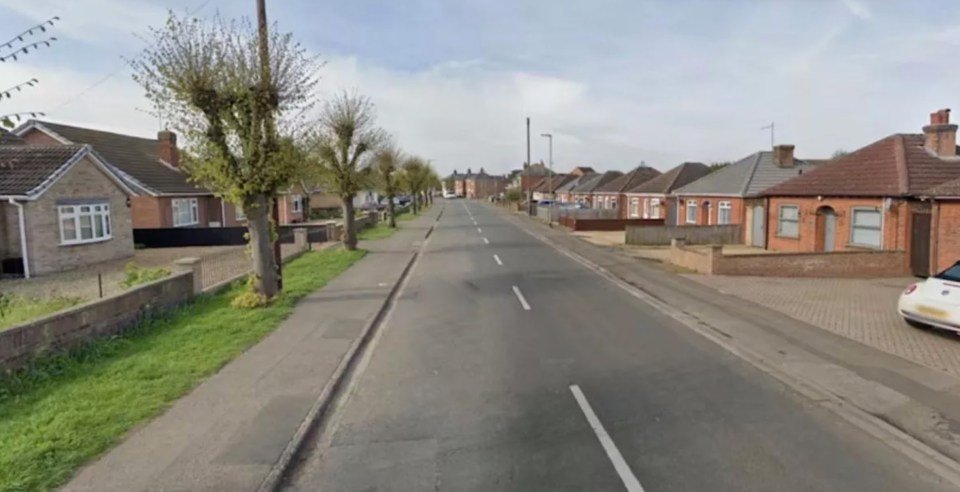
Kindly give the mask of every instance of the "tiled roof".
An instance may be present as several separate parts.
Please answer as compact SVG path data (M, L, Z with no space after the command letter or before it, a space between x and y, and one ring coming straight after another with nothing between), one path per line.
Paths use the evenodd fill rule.
M669 194L675 189L690 183L710 173L710 168L703 163L693 162L685 162L658 176L635 187L626 189L626 193L646 193Z
M26 143L22 138L6 130L7 129L0 128L0 145L18 145Z
M72 143L79 144L88 144L112 166L116 168L135 182L148 190L158 194L209 194L209 191L188 181L186 174L162 163L158 155L158 140L149 139L42 121L36 122Z
M661 175L661 172L651 167L645 166L639 166L626 174L620 176L598 187L595 191L600 192L615 193L619 193L631 188L636 187Z
M675 190L673 194L684 195L713 194L718 195L741 196L754 196L773 186L810 171L815 166L802 159L795 159L793 167L781 167L775 164L773 151L761 151L751 155Z
M51 179L69 162L85 148L79 145L2 145L0 149L0 195L17 196L28 196L33 194Z
M623 175L623 173L619 171L608 171L601 174L591 175L591 178L580 182L582 183L572 190L575 193L591 193L596 191L611 181L612 181Z
M925 137L921 134L894 134L841 157L818 168L765 191L763 195L785 195L802 196L817 195L840 196L907 196L924 195L944 184L943 192L950 191L945 182L960 178L960 157L941 158L925 148Z
M559 175L555 175L551 177L545 177L534 184L532 191L537 192L544 192L551 193L558 190L562 186L577 177L573 175L561 174ZM553 188L551 190L547 188Z
M585 174L581 176L570 175L575 177L557 188L557 192L568 192L572 191L585 182L595 176L600 176L596 172L591 174Z

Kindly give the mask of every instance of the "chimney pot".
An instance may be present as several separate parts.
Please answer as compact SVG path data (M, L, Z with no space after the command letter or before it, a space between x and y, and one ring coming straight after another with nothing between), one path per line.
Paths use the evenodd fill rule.
M923 131L925 135L925 147L931 152L942 157L953 157L957 155L956 148L956 135L958 127L956 124L950 124L949 119L950 109L941 109L930 114L930 125L924 126Z
M179 167L179 155L177 145L177 137L175 133L168 130L162 130L157 134L158 146L158 157L163 161L173 167Z
M791 144L782 144L780 145L776 145L773 150L774 163L779 167L784 168L792 168L795 162L794 153L795 146Z

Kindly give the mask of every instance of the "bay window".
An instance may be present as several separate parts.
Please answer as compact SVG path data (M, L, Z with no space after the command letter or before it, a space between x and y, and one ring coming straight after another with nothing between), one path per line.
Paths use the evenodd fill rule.
M58 206L58 217L61 244L66 245L103 241L111 238L111 224L109 203L98 203Z
M173 199L172 203L173 223L174 227L181 227L199 224L198 198L186 198L184 199Z

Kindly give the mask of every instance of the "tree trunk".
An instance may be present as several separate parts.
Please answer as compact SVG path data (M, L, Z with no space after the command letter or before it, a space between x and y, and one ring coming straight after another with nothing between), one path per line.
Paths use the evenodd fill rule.
M413 193L411 197L411 203L412 211L414 215L418 214L419 209L418 204L419 206L419 197L417 193Z
M266 195L260 194L255 197L251 207L244 207L244 211L247 216L254 275L255 275L254 289L268 298L272 298L278 293L279 281L276 262L274 260L269 217L270 211L270 201Z
M344 229L342 242L346 250L357 250L357 236L355 220L355 210L353 201L354 197L352 196L347 196L345 197L341 197L343 202Z
M394 197L392 194L387 196L388 201L389 223L389 228L397 228L396 219Z

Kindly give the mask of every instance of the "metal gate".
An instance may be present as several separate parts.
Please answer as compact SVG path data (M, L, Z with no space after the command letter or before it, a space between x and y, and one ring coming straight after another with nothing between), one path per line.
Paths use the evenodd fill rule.
M917 213L915 212L911 214L911 222L910 265L912 274L917 276L926 277L930 274L930 249L931 215L928 213Z

